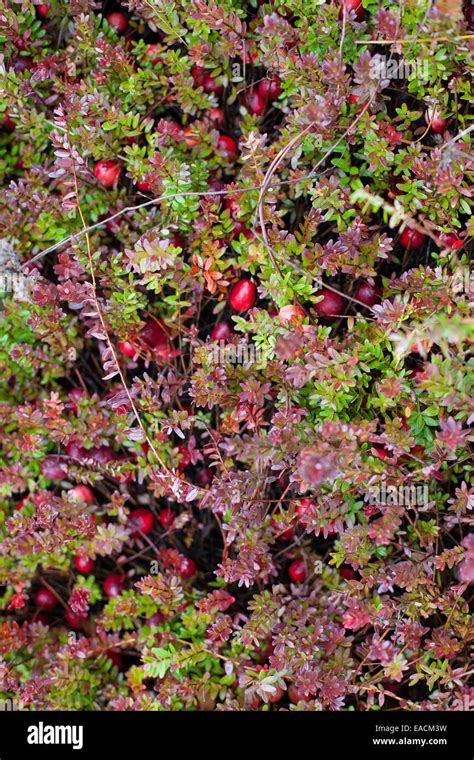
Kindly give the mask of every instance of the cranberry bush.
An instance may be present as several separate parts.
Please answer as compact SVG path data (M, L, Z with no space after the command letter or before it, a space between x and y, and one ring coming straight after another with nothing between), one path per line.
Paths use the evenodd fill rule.
M473 6L452 0L393 3L386 0L217 0L52 1L48 4L4 0L0 14L1 69L0 104L2 307L1 313L0 596L0 692L32 709L152 710L289 710L458 709L469 701L470 588L474 575L470 480L472 329L469 252L473 232L470 145ZM425 497L414 501L392 495L410 486Z

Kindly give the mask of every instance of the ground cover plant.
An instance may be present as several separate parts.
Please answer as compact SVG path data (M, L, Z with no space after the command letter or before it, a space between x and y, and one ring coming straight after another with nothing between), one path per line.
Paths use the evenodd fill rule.
M2 299L0 317L0 697L34 710L468 710L474 699L470 658L473 632L469 609L474 571L470 448L472 444L472 292L469 261L472 233L471 91L474 6L455 0L300 0L263 2L238 0L130 0L126 2L3 0L0 12L0 243Z

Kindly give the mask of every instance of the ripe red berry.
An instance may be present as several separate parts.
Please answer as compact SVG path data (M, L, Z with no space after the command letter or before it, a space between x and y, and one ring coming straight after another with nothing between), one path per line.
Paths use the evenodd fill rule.
M281 80L276 75L270 79L264 79L258 83L258 91L262 98L267 99L273 100L277 99L281 92Z
M124 341L119 344L119 348L122 353L127 357L132 358L137 355L137 348L129 341Z
M430 107L425 112L424 116L426 124L430 126L430 129L434 132L438 134L443 133L446 129L448 124L448 120L441 117L438 111L434 108Z
M233 327L230 323L226 321L222 321L215 325L211 332L211 337L213 341L223 341L227 342L231 337L234 333Z
M255 303L257 298L257 289L255 284L251 279L243 278L236 283L232 289L229 296L229 304L234 310L239 312L246 311L252 307Z
M344 313L344 298L339 294L328 289L324 288L317 292L315 296L323 296L322 300L315 305L315 308L318 314L323 317L335 317Z
M298 688L295 684L291 684L288 688L288 696L290 701L294 704L296 704L301 701L306 702L310 701L313 697L310 695L305 695L302 688Z
M190 558L186 557L182 557L179 564L178 569L178 573L182 578L186 579L190 579L196 574L197 570L197 566L195 562Z
M111 160L99 160L95 167L95 175L98 181L106 187L111 188L116 186L120 177L121 172L121 168L118 162Z
M285 691L282 687L278 685L274 685L274 691L271 693L267 693L267 700L268 702L273 704L279 702L284 695Z
M107 21L110 26L119 34L123 34L126 30L128 26L128 21L126 17L123 13L119 12L113 12L107 15Z
M71 628L78 629L82 626L82 618L76 613L72 609L68 608L64 614L64 618L65 620Z
M159 516L159 521L164 528L169 529L172 527L176 519L176 515L172 509L168 508L165 508L160 511Z
M153 319L149 319L141 331L140 334L141 339L153 348L165 345L167 341L167 337L162 327Z
M220 135L217 142L217 148L219 153L223 156L232 161L234 161L238 156L238 146L235 140L229 136L225 135Z
M180 469L184 469L191 464L191 456L189 452L188 447L184 444L178 445L179 467Z
M297 305L289 305L282 307L278 313L278 317L280 324L284 325L289 323L293 323L300 322L305 319L306 315L304 311L301 306Z
M414 249L419 248L424 245L426 239L426 235L422 233L417 230L407 227L403 231L400 235L400 242L402 246L408 249Z
M339 0L340 8L339 14L339 18L342 19L343 18L344 8L347 15L352 11L354 12L357 20L362 19L364 14L364 9L362 5L362 0Z
M367 306L370 307L380 302L382 293L380 288L377 284L373 285L368 282L362 282L357 287L354 293L355 298Z
M65 447L65 451L67 455L72 459L79 461L87 458L89 452L85 448L74 443L68 443Z
M37 14L44 18L47 17L50 9L50 5L48 4L39 4L36 6Z
M344 566L339 569L339 573L342 578L346 580L354 580L358 577L357 576L354 570L349 566Z
M208 113L208 117L210 121L217 125L222 125L224 121L224 113L222 109L218 107L215 107L210 109Z
M150 61L154 65L162 62L163 60L161 56L159 55L159 51L161 51L161 45L157 44L150 44L147 48L145 55Z
M131 512L128 521L129 525L132 529L132 536L140 536L142 533L147 534L153 530L154 520L154 514L149 510L142 507Z
M273 528L279 539L286 541L291 540L294 534L294 530L291 526L286 528L283 527L282 522L277 520L276 518L272 518L271 524Z
M209 94L214 93L218 97L223 93L224 89L223 85L217 82L216 78L215 78L209 74L205 74L202 81L202 86L205 92Z
M301 583L305 581L307 577L307 573L305 564L304 560L300 559L292 562L288 569L288 574L291 580L295 583Z
M464 240L454 233L449 233L440 236L442 241L445 246L455 250L460 249L464 244Z
M68 472L68 466L62 457L53 455L45 457L41 464L40 468L41 470L41 474L45 477L52 480L61 480L67 476Z
M49 611L55 608L58 602L56 597L49 589L45 588L40 588L34 596L34 601L37 607Z
M93 570L95 563L93 559L84 555L76 554L73 561L76 569L82 574L89 574Z
M149 182L145 179L143 179L135 183L136 184L138 189L143 192L150 192L151 190L151 186Z
M110 574L105 580L103 584L103 588L105 593L109 598L113 598L118 596L122 593L125 582L125 578L123 576L116 574Z
M314 514L316 506L314 502L304 497L296 507L295 512L298 517L298 522L302 527L306 527L308 523L307 517L310 517Z
M258 116L262 116L265 112L267 103L264 97L260 94L259 90L252 88L249 92L244 95L243 100L243 104L248 111L254 115Z
M92 490L89 486L80 484L76 486L71 489L68 493L69 498L74 501L81 501L90 504L96 503L96 499L94 494Z

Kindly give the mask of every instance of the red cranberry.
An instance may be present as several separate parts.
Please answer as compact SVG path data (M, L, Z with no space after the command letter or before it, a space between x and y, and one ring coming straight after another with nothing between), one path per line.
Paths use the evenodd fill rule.
M291 526L284 529L282 525L276 518L272 518L271 524L276 533L278 538L282 540L287 541L291 540L294 534L294 530Z
M105 580L103 584L103 588L106 595L110 598L118 597L122 593L125 582L125 578L123 576L116 574L110 574Z
M64 618L65 620L71 628L77 629L81 628L82 622L82 618L76 613L72 609L68 608L64 614Z
M354 580L358 577L357 576L354 570L349 566L344 566L339 569L339 573L342 578L346 580Z
M37 607L49 611L55 608L58 602L56 597L49 589L45 588L40 588L34 596L34 601Z
M146 179L142 179L136 183L138 189L143 192L150 192L151 190L151 186L150 184Z
M116 186L120 177L121 172L121 168L118 162L111 160L99 160L95 167L95 175L98 181L106 187L111 188Z
M81 501L90 504L95 504L96 500L95 496L92 490L89 486L80 484L76 486L71 489L68 493L69 498L74 501Z
M307 576L306 566L304 560L300 559L291 563L288 569L288 574L291 580L295 583L301 583L306 580Z
M162 62L163 60L159 53L161 50L161 46L158 44L150 44L147 48L146 54L145 54L152 64L155 65Z
M444 132L446 129L448 124L448 120L441 117L436 109L437 108L428 108L425 112L424 116L426 124L429 125L432 131L439 134Z
M214 93L218 97L223 93L224 89L221 83L220 85L217 81L212 75L206 74L203 79L202 86L205 92L209 94Z
M300 502L296 507L295 512L298 517L298 522L302 527L306 527L308 523L307 517L311 517L314 513L315 507L315 503L309 499L303 498Z
M239 312L246 311L252 307L255 304L257 296L257 289L255 284L251 279L243 278L238 281L231 290L229 297L229 304L234 310Z
M464 240L454 233L449 233L447 234L441 235L441 240L445 246L455 250L460 249L464 244Z
M344 298L339 294L328 289L324 288L317 292L315 296L323 296L322 300L315 305L315 309L320 316L329 318L338 316L342 314L344 310Z
M172 509L168 508L165 508L159 512L159 521L164 528L169 529L172 527L176 519L176 515Z
M37 14L44 18L48 16L50 8L50 4L39 4L36 6Z
M290 323L300 322L305 319L306 315L304 311L301 306L297 305L289 305L282 307L278 313L278 317L280 324L284 325Z
M180 469L184 469L191 464L191 457L188 448L185 444L179 444L178 447L179 467Z
M252 88L249 93L246 93L243 98L243 103L247 110L254 115L258 116L262 116L265 112L266 108L266 100L262 96L258 90Z
M265 79L259 82L258 86L258 90L260 94L263 98L273 100L277 99L281 92L281 80L276 75L270 79Z
M209 120L215 124L219 126L223 124L224 120L224 113L222 109L218 107L214 107L209 110L208 115Z
M150 533L153 529L154 523L154 514L149 510L142 507L131 512L128 520L129 524L132 529L132 536L137 536Z
M238 156L238 146L235 140L229 136L225 135L220 135L218 139L217 144L218 152L223 156L232 161L234 161Z
M84 555L76 554L74 558L74 565L79 572L83 574L89 574L93 570L95 563L93 559Z
M339 14L339 18L342 19L343 18L344 8L347 14L353 11L355 14L357 20L362 19L364 14L364 9L362 6L362 0L339 0L340 8Z
M278 685L274 685L274 687L275 691L271 693L267 693L267 701L270 703L276 703L280 701L284 695L285 691L282 687Z
M408 249L414 249L419 248L424 245L426 238L425 234L422 233L417 230L407 227L403 231L400 235L400 242L402 246Z
M178 573L181 578L187 579L191 579L196 574L197 570L197 566L195 562L190 558L186 557L182 557L179 563L178 569Z
M137 348L129 341L124 341L119 344L119 348L122 353L127 357L132 358L137 355Z
M41 463L40 470L41 468L41 474L45 477L52 480L61 480L67 476L68 472L68 466L64 459L58 456L52 455L46 457Z
M357 300L369 307L371 307L380 302L381 296L382 295L381 290L377 285L373 285L368 282L363 282L358 285L355 291L354 296Z
M140 334L141 339L152 348L165 345L167 340L167 336L163 329L154 319L149 319L141 331Z
M212 330L211 337L213 341L223 341L227 342L231 337L234 333L232 326L227 321L223 321L216 324Z
M303 689L298 687L294 684L291 684L288 688L288 696L290 701L294 704L296 704L301 701L306 702L310 701L313 697L310 695L305 695Z
M126 17L123 13L117 12L113 12L107 15L107 21L110 26L119 34L123 34L126 30L128 26L128 21Z

